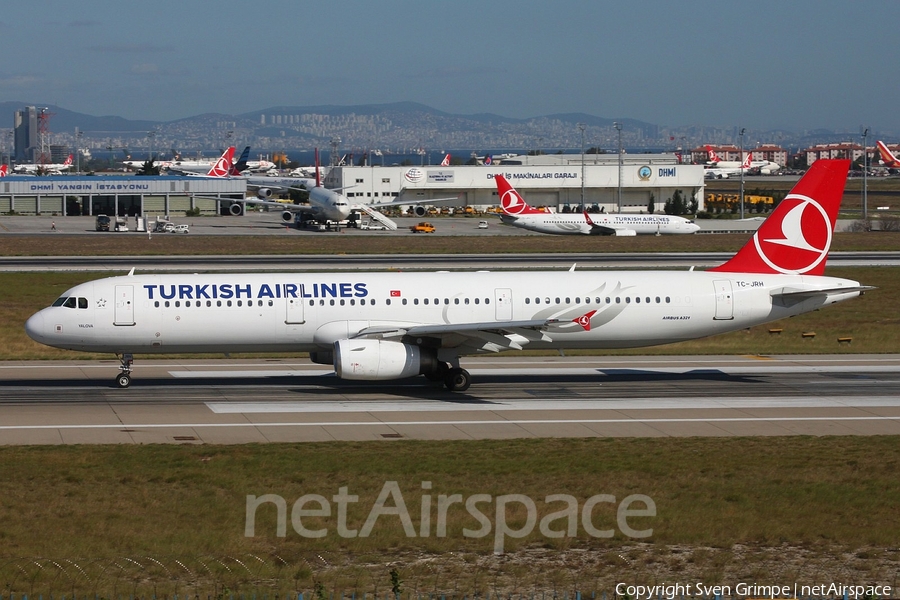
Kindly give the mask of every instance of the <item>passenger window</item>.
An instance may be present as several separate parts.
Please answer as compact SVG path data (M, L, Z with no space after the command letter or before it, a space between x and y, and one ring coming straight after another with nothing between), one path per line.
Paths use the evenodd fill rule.
M454 304L459 306L460 302L459 298L454 298Z
M170 301L166 300L165 302L165 306L166 308L170 307Z
M670 297L666 297L665 300L666 303L670 303Z
M560 304L560 298L559 297L555 298L555 304Z
M329 302L330 306L334 306L335 304L334 298L333 300L332 298Z
M408 302L406 298L403 298L402 301L402 303L404 306L407 305Z
M651 298L650 297L646 297L645 299L646 303L650 304L649 303L651 302Z
M640 297L636 297L635 301L636 303L640 303L641 302L641 298Z
M575 300L575 304L579 304L581 303L580 298L581 297L576 297ZM589 303L589 299L585 299L588 301Z
M552 303L551 302L549 297L546 297L545 299L545 303L548 304Z
M345 305L345 300L343 299L340 300L340 305L343 306Z
M221 300L217 300L217 304L216 302L217 307L221 307L222 306L222 302Z
M65 301L62 306L68 308L76 308L76 304L77 300L76 297L70 297L65 300Z
M464 302L467 306L470 303L470 299L469 298L465 298Z
M415 306L419 304L419 299L417 298L415 298L413 302Z
M475 304L479 304L480 300L479 298L475 298L474 300Z
M572 303L570 302L570 298L568 297L565 298L565 303L568 304Z
M242 307L242 300L237 300L236 304L238 307Z
M440 300L437 298L434 299L434 304L437 305L440 303Z
M270 307L274 305L274 304L273 300L269 299L271 300L268 300L268 306L270 306Z
M180 307L180 301L175 301L175 307Z
M486 298L485 300L485 304L490 304L490 299Z
M355 306L355 299L351 299L350 301L350 305L353 306Z
M391 300L390 299L386 299L386 305L390 306L389 305L391 304Z
M429 300L430 299L426 298L422 300L424 305L428 305L429 304Z
M525 303L526 305L530 304L530 298L526 297L525 299Z
M158 308L160 305L159 301L155 301L154 306L154 307Z
M231 307L232 305L232 300L227 300L227 307Z
M88 302L86 298L79 297L78 300L78 305L79 309L87 309L88 307Z
M658 305L660 302L660 297L656 297L655 300Z

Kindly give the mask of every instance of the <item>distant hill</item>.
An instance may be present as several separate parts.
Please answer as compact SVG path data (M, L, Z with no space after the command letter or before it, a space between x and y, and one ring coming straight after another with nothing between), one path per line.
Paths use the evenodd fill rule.
M160 122L145 120L130 120L115 116L93 116L68 110L52 104L27 102L1 102L0 107L0 120L9 119L8 123L12 126L15 112L29 106L35 106L39 108L48 108L53 115L50 121L50 130L56 132L69 131L74 132L76 127L83 131L106 132L130 132L147 131L159 126Z

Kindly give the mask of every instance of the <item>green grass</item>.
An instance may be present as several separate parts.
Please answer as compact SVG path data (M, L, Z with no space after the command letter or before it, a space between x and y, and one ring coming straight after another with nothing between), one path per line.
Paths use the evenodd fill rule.
M589 351L593 354L773 354L822 353L889 353L898 351L897 341L900 337L900 317L896 308L896 298L900 297L900 270L890 267L828 268L827 275L851 278L878 288L859 298L794 318L721 336L651 348L609 351ZM0 304L4 307L5 317L0 323L0 360L35 359L89 358L93 355L49 348L31 341L24 332L24 322L31 314L48 305L68 288L79 283L109 275L100 273L42 273L0 273ZM838 337L852 337L851 344L838 344ZM805 339L800 334L811 331L817 334L814 339ZM769 328L782 328L781 335L770 335Z
M717 569L747 564L733 555L737 544L760 556L780 547L781 563L755 565L760 577L782 575L790 558L782 553L807 553L807 561L852 555L867 557L894 556L900 529L896 499L900 493L900 445L896 437L785 438L591 439L366 443L317 443L304 445L35 447L0 448L4 494L0 498L0 585L18 593L60 591L111 593L110 586L125 584L144 594L176 593L178 585L226 586L232 590L310 590L316 581L359 591L385 587L390 566L399 567L405 579L442 576L443 581L428 580L439 591L452 592L452 580L476 587L480 561L491 554L492 538L465 538L460 530L479 526L464 509L450 510L447 538L407 538L396 517L380 517L371 537L344 539L336 535L336 516L304 519L304 525L329 529L321 539L303 538L289 526L285 537L276 536L274 509L270 506L258 510L256 537L244 537L246 495L278 494L290 505L304 494L319 494L330 500L343 485L360 500L349 505L347 525L359 529L385 481L396 481L417 527L422 494L431 494L434 516L438 494L527 494L547 513L547 494L572 494L580 503L598 493L613 494L617 501L634 492L650 496L657 505L657 516L630 519L632 526L654 529L651 539L634 541L617 532L612 539L590 538L580 525L576 539L548 539L536 532L521 540L507 539L508 560L499 562L493 574L508 590L516 576L552 585L552 569L535 574L529 560L551 551L559 558L581 552L581 567L595 570L589 577L652 577L678 563L677 553L693 557L680 576L714 577ZM65 580L51 564L40 570L17 557L43 557L62 564L72 559L94 578L90 582L71 572ZM593 513L598 527L615 526L614 508L603 504ZM562 588L569 589L580 568L557 563ZM122 561L127 556L145 565L140 569ZM841 557L831 568L846 568L849 560ZM194 573L191 577L176 567L176 559ZM493 522L493 504L482 506ZM421 482L431 481L432 490L423 493ZM166 565L167 573L149 559Z

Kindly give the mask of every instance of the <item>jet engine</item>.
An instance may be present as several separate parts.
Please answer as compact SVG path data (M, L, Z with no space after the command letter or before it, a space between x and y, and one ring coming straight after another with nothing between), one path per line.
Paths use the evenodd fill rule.
M239 216L243 214L243 204L235 202L229 205L228 209L229 213L233 216Z
M427 210L424 206L420 205L415 205L411 208L416 217L423 217L427 215Z
M420 347L399 342L371 339L343 339L334 343L334 367L338 377L350 380L386 380L410 377L425 373L437 372L439 366L436 355Z
M286 223L291 223L294 219L294 213L288 210L286 210L281 213L281 220Z
M272 190L268 188L259 188L257 191L257 195L258 199L264 200L270 198L272 195Z

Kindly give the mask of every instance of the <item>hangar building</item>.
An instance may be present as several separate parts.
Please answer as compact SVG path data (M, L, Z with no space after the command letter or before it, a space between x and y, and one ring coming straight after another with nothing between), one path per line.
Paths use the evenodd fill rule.
M340 188L350 200L365 204L395 200L423 200L460 196L459 206L469 205L483 208L499 204L493 175L502 173L532 206L550 206L561 212L567 208L580 206L583 180L585 204L607 212L617 212L620 167L616 155L586 155L583 166L580 154L522 156L505 159L500 164L469 166L339 166L333 168L323 182L327 188ZM696 198L702 211L704 194L704 168L699 165L680 164L674 154L656 154L638 155L624 154L621 168L622 212L640 213L646 211L652 195L656 212L662 212L665 202L678 189L686 199Z
M8 176L0 180L0 214L13 213L29 215L44 214L63 216L91 215L142 216L165 215L199 209L201 214L228 214L230 206L219 206L217 201L195 196L214 196L241 199L246 195L246 181L239 178L216 179L208 178L163 176L65 176L32 177Z

